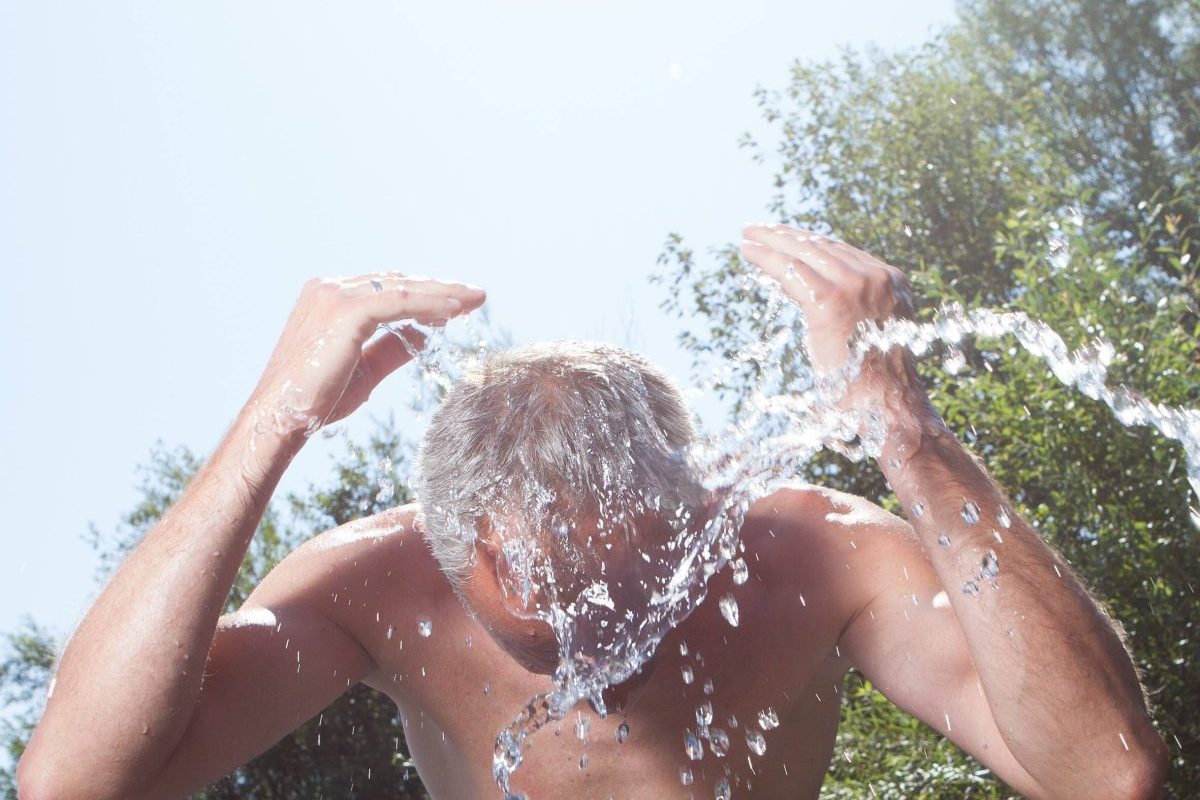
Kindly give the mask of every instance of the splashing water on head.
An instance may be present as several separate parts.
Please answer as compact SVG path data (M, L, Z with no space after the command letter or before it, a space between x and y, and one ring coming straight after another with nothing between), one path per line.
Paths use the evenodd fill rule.
M1108 368L1115 354L1111 345L1101 340L1073 352L1053 329L1023 313L945 306L928 322L897 320L860 326L847 365L830 376L803 372L799 384L784 374L785 352L804 335L804 317L772 283L764 319L766 334L733 357L713 379L718 382L738 367L753 365L758 379L738 419L718 435L698 439L683 456L688 469L705 492L705 503L670 507L640 487L619 484L589 487L602 499L594 523L598 538L586 538L586 547L605 548L604 531L619 530L650 514L666 524L667 533L639 552L599 557L590 568L568 569L545 553L546 545L527 524L508 526L493 512L510 572L502 581L516 612L547 622L558 641L558 662L552 691L534 697L496 738L492 772L506 800L517 800L510 780L523 761L523 742L548 723L561 720L581 701L588 700L602 717L606 714L603 690L629 679L649 661L664 636L704 601L708 579L728 564L741 575L739 529L751 504L800 474L807 461L826 447L857 461L879 455L883 444L882 418L877 412L845 411L837 404L849 383L856 379L868 352L901 347L920 357L939 342L951 348L952 373L962 369L953 354L968 334L988 339L1010 336L1026 351L1044 362L1058 381L1111 408L1122 426L1151 426L1186 449L1188 482L1200 497L1200 410L1157 405L1129 386L1108 386ZM469 349L454 343L440 330L428 329L424 349L412 353L422 369L424 402L432 402L455 388L473 357L488 349L488 339L468 324L473 340ZM524 487L517 506L504 509L524 521L543 519L553 531L579 533L580 521L555 518L556 487ZM615 596L603 577L611 559L634 574L639 597ZM1000 565L991 551L980 565L978 581L994 579ZM737 598L725 594L720 603L727 622L738 625ZM979 507L965 498L962 519L972 524L979 519ZM756 753L766 748L761 733L747 730L748 744ZM778 718L764 711L757 720L764 731L778 725ZM624 474L618 464L601 464L604 476ZM1009 511L1001 509L998 524L1008 528ZM978 592L978 582L968 580L962 591ZM1193 510L1192 519L1200 528L1200 516Z

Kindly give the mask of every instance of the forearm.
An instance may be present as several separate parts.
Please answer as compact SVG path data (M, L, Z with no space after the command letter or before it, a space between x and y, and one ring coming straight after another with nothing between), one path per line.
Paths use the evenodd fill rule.
M201 686L208 652L226 597L274 488L298 446L296 439L255 433L253 418L243 413L180 498L124 562L73 635L60 661L48 707L29 746L28 757L49 758L60 772L57 786L83 786L83 794L94 797L97 786L118 796L132 794L137 781L151 778L173 752L188 725ZM78 780L64 780L61 770L78 770Z
M932 411L904 350L869 353L840 399L843 409L881 408L886 421L881 467L902 502L955 611L994 720L1012 754L1049 797L1152 796L1161 786L1164 750L1147 717L1135 671L1112 624L1062 562L1006 502L1002 492L950 434ZM912 311L912 290L901 270L845 243L783 225L747 225L741 253L766 273L803 309L807 321L805 345L817 373L834 373L850 363L849 341L858 325L908 317ZM864 437L876 442L873 424Z
M1140 683L1114 626L1057 554L1021 519L996 483L941 423L922 395L905 388L887 404L888 439L879 462L901 502L952 603L970 649L983 693L1008 747L1025 769L1054 797L1103 796L1105 786L1128 788L1129 780L1157 758L1162 746L1146 715Z

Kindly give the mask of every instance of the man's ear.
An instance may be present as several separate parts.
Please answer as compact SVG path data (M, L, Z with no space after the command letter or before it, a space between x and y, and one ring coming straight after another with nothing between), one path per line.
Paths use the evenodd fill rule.
M519 598L513 598L508 590L512 579L512 570L504 553L500 535L486 515L479 518L476 523L476 562L473 568L475 586L488 594L488 599L501 607L506 607L515 600L519 604Z
M504 551L502 535L487 516L483 516L476 523L476 564L474 569L487 571L478 575L477 585L485 585L488 593L497 603L518 618L527 618L536 613L536 607L540 604L545 605L546 599L540 586L534 586L527 603L525 597L515 589L518 579Z
M475 526L476 530L475 544L477 562L495 574L499 562L503 560L503 551L499 536L488 517L484 515L478 519Z

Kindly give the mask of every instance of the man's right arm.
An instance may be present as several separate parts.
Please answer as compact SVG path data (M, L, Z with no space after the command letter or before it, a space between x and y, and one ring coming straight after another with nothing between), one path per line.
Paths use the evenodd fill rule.
M57 669L45 712L20 763L18 781L22 800L81 797L160 797L168 793L160 782L165 771L181 772L180 753L193 764L210 760L187 742L196 738L214 740L234 732L260 706L252 686L260 679L279 676L275 650L284 656L282 644L271 648L264 626L218 627L218 618L269 493L258 491L242 477L238 446L230 445L245 433L239 423L170 512L126 561L73 635ZM349 643L339 642L297 606L272 610L298 636L294 647L334 658L342 671L366 672L366 658ZM316 689L312 702L336 698L335 687L302 686L288 681L290 700L301 702ZM243 703L240 715L234 702L240 694ZM204 682L205 703L197 703ZM174 786L177 795L191 786Z
M277 482L304 441L309 422L325 423L345 416L364 401L378 381L409 359L408 349L397 337L371 338L378 324L400 319L443 320L481 305L484 293L466 286L382 274L351 281L313 281L303 291L252 400L180 499L128 557L73 635L57 669L45 712L18 767L18 786L21 799L157 797L189 788L198 777L237 765L203 750L239 741L239 757L263 749L334 697L370 669L370 659L348 636L310 609L301 592L274 603L271 611L295 638L286 648L270 639L269 625L230 626L218 633L219 616L250 541ZM275 677L288 658L287 670L300 678L283 683Z

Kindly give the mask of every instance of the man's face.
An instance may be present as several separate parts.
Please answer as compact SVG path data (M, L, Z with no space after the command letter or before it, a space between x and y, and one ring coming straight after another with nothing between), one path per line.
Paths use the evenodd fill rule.
M460 587L460 596L467 608L504 650L526 670L540 674L552 674L559 663L558 641L552 629L546 622L529 615L518 616L510 608L511 596L501 584L494 561L490 558L480 556L468 577Z
M622 645L629 641L649 612L651 595L667 580L674 569L665 546L671 530L658 519L644 518L617 526L598 526L594 520L570 525L571 546L583 549L575 558L555 558L556 609L571 623L574 631L572 646L574 656L593 661L621 655ZM497 643L524 668L534 673L552 674L560 662L560 645L553 628L537 615L546 612L549 599L540 586L525 594L515 591L512 571L495 534L486 523L481 525L477 561L459 591L464 602Z

